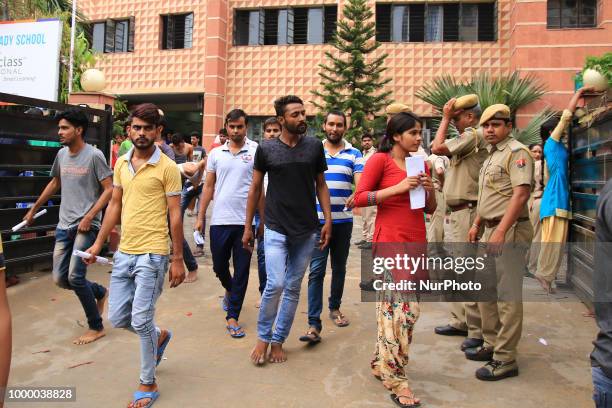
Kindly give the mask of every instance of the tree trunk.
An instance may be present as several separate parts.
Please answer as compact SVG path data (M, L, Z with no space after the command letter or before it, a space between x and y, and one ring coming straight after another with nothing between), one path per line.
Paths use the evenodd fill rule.
M8 21L9 19L9 11L8 0L2 0L2 20L4 21Z

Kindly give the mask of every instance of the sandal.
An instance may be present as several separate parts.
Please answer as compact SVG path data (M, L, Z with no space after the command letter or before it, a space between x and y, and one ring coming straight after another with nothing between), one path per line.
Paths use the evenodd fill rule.
M241 338L245 336L247 334L244 332L239 332L237 331L242 330L241 326L227 325L226 328L227 331L232 338Z
M152 406L158 398L160 394L159 393L158 391L147 392L141 391L138 391L134 392L133 397L132 406L136 406L137 402L143 399L150 399L150 400L147 404L140 408L148 408Z
M172 332L168 329L166 338L164 340L158 348L158 350L156 362L156 366L160 366L158 365L162 362L163 355L168 344L172 337Z
M330 311L329 317L337 327L345 327L349 325L350 323L348 319L338 310L333 310L335 311Z
M391 400L398 406L402 408L416 408L421 406L420 400L419 402L415 402L411 404L403 404L400 400L400 398L404 397L405 398L410 398L414 401L415 400L414 395L412 397L404 396L400 396L392 393L390 396Z
M312 328L309 328L305 335L301 336L298 341L307 342L312 345L312 344L316 344L320 342L321 341L321 337L316 329Z

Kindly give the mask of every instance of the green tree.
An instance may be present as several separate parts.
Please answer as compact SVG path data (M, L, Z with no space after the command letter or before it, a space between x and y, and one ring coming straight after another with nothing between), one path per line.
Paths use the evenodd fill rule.
M343 10L343 18L337 22L337 30L331 43L338 52L325 52L329 64L320 64L321 90L310 91L318 98L311 103L320 110L314 123L318 131L323 121L324 112L334 109L343 110L351 118L346 138L352 142L359 141L362 134L370 129L382 127L385 119L371 120L373 115L390 103L391 91L383 91L383 87L391 81L382 75L387 68L383 66L387 53L374 58L370 56L381 44L375 40L375 25L372 8L368 6L366 0L347 0Z
M426 84L416 93L417 97L432 105L437 113L441 114L444 104L451 98L472 93L478 95L481 108L485 109L494 104L504 104L509 107L514 118L518 110L540 99L546 93L546 87L537 77L529 75L523 78L516 72L512 74L496 78L491 77L487 74L480 74L467 81L458 81L450 76L437 77L431 82ZM518 140L527 145L541 142L539 131L542 124L554 116L554 112L546 110L533 118L523 129L514 129L514 135ZM457 134L456 130L452 128L450 133Z

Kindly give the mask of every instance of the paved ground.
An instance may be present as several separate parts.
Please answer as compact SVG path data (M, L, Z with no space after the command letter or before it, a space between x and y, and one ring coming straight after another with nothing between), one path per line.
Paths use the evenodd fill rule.
M247 358L256 338L257 271L254 265L241 321L248 335L243 339L232 339L226 334L220 300L223 290L211 270L210 257L200 258L201 278L197 283L164 290L158 304L157 321L161 327L170 327L176 334L157 373L161 394L157 407L392 407L388 395L379 382L369 375L369 362L375 339L374 303L360 303L359 282L359 252L352 248L343 306L343 310L352 323L349 327L340 329L324 318L323 342L313 348L305 347L296 340L306 327L306 302L302 296L293 330L286 346L289 360L283 365L269 364L262 368L253 367ZM588 356L596 330L593 319L582 317L586 307L563 296L565 303L526 303L524 331L519 351L521 376L497 383L483 383L473 377L479 363L467 361L459 351L460 338L446 338L433 334L434 326L445 322L447 314L445 304L423 303L421 317L416 326L408 371L415 393L422 399L424 407L522 407L529 408L590 407L591 382ZM14 347L10 386L76 386L78 399L76 403L44 404L50 407L124 407L138 383L139 345L136 336L123 330L108 329L106 338L86 346L73 346L70 341L82 332L83 314L75 296L70 292L54 287L48 273L40 272L22 276L23 283L9 289L14 328ZM90 270L90 278L106 284L109 279L109 267L94 266ZM19 408L38 407L42 404L13 403L7 405ZM88 362L92 363L74 368L69 366ZM356 225L354 237L360 233Z

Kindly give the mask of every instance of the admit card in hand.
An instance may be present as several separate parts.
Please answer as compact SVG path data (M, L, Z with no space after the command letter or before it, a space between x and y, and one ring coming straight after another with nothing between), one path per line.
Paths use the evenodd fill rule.
M419 155L417 156L410 156L405 158L406 170L408 177L417 176L425 171L424 157ZM417 209L424 208L425 206L426 195L425 190L421 184L418 187L410 190L410 203L412 209Z

